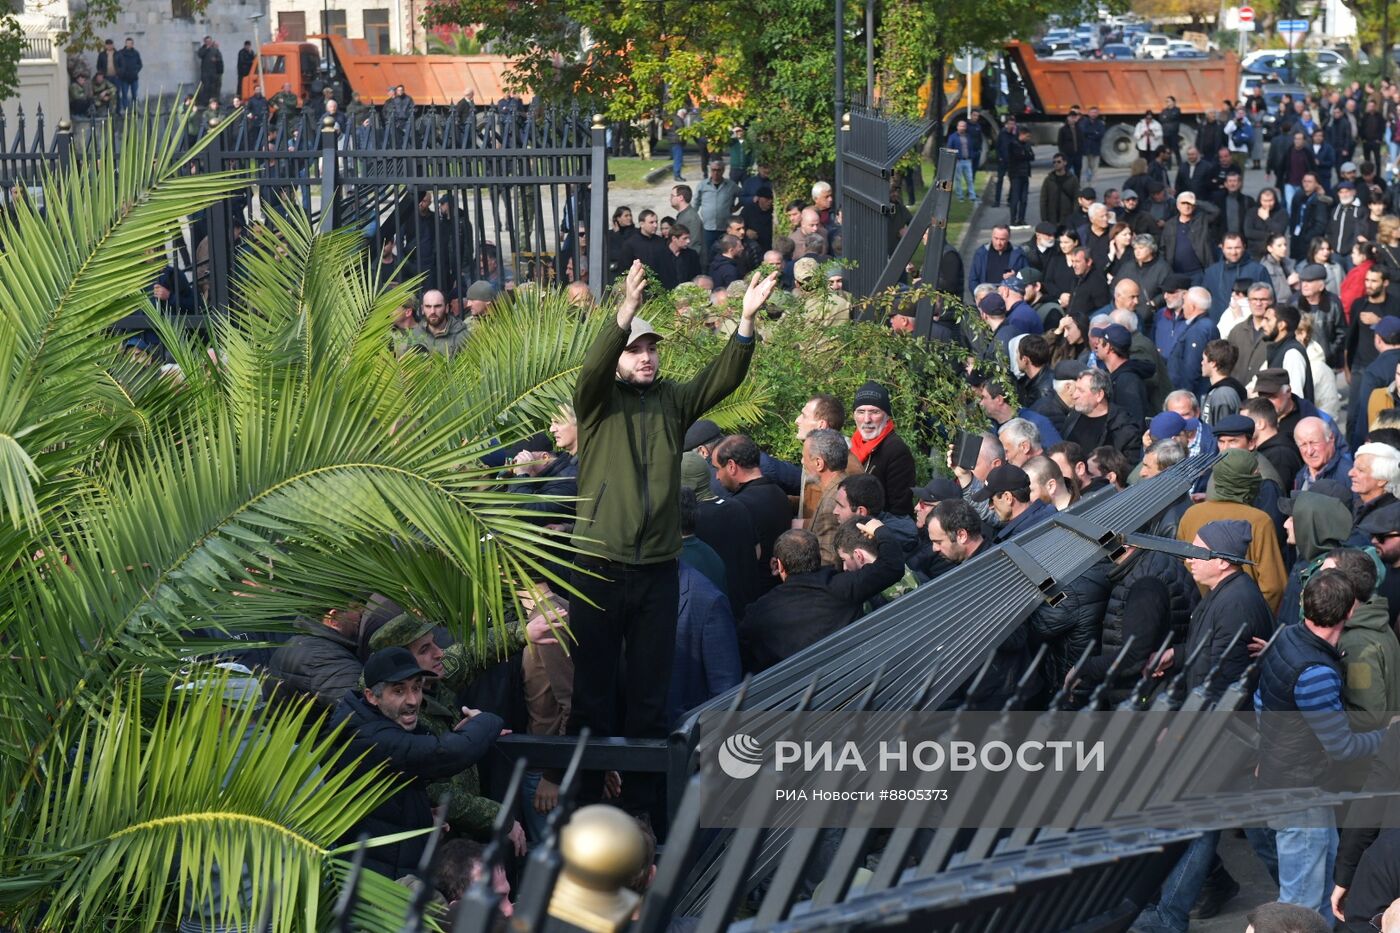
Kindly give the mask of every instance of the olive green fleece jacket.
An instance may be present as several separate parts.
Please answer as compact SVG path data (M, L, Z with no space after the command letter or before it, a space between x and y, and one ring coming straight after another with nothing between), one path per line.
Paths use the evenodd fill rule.
M735 390L745 378L754 350L753 338L730 337L722 352L693 378L683 383L658 377L651 386L640 388L616 379L616 365L630 334L613 323L602 329L585 355L573 397L578 429L578 487L581 500L573 540L577 546L623 564L653 564L677 558L682 548L679 507L680 472L684 434L695 420Z
M1387 601L1385 597L1376 595L1366 602L1357 605L1353 614L1345 623L1339 646L1344 656L1345 681L1343 691L1343 700L1355 730L1368 731L1385 727L1394 711L1400 710L1400 644L1390 627Z

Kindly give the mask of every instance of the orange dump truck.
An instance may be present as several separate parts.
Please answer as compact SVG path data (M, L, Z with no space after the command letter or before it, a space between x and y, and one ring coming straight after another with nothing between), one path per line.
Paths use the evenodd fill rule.
M1127 167L1137 155L1130 130L1148 108L1159 112L1168 96L1174 97L1183 114L1182 141L1188 145L1194 141L1196 120L1209 110L1219 111L1236 96L1240 77L1240 63L1232 52L1218 58L1053 61L1038 58L1030 45L1018 41L1007 46L1004 58L1009 86L1019 74L1031 117L1060 123L1073 105L1098 107L1108 127L1102 145L1102 161L1113 167Z
M1030 126L1037 143L1054 143L1056 133L1072 106L1097 106L1108 127L1102 145L1102 160L1112 167L1127 167L1137 155L1131 136L1132 127L1148 108L1159 113L1167 96L1175 97L1183 115L1181 138L1188 145L1194 142L1196 121L1208 110L1221 111L1236 96L1240 78L1240 62L1233 53L1207 58L1061 61L1039 58L1028 43L1013 42L1004 47L998 79L1006 94L999 111L1016 113L1019 123ZM952 76L944 91L954 103L947 114L950 124L960 117L968 102L964 87L970 88L973 106L986 106L985 95L998 81L978 80L967 82Z
M478 105L491 104L505 97L506 72L512 60L502 55L372 55L363 39L316 35L308 38L326 40L330 50L330 62L322 61L321 45L313 41L265 43L251 73L244 78L239 91L246 99L262 80L269 99L287 86L303 101L320 94L325 86L335 87L335 95L344 105L356 91L365 103L381 104L387 101L391 87L401 84L416 104L426 106L449 106L463 98L468 90L473 91ZM527 103L531 96L524 92L520 95Z

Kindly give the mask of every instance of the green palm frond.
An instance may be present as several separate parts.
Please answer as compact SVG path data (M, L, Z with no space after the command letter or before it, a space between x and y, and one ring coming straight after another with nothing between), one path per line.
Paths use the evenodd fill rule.
M68 493L65 484L113 425L99 413L102 405L74 403L107 396L110 407L121 407L120 390L101 376L115 352L116 338L109 333L110 324L144 306L143 290L160 270L155 254L174 234L182 217L230 193L242 183L234 174L179 174L200 148L182 154L176 149L184 131L180 120L171 120L162 131L158 121L131 121L113 170L95 171L80 159L59 176L46 179L47 207L42 215L24 201L12 215L0 215L0 242L24 244L24 248L0 251L0 385L0 436L12 439L29 459L28 481L21 484L15 466L23 461L13 448L6 458L3 513L23 518L0 527L0 566L18 557L26 535L41 527L50 507ZM110 134L100 152L103 159L113 160Z
M269 910L274 929L318 929L324 879L342 838L395 788L392 782L375 774L354 778L350 770L325 767L338 756L339 737L314 738L310 704L255 713L256 680L232 679L228 672L201 668L188 674L183 685L169 680L159 694L153 713L144 712L141 677L112 692L105 713L87 719L71 747L50 752L43 763L45 771L83 776L36 799L35 827L27 852L0 852L0 902L29 902L14 915L22 928L87 929L155 929L193 911L226 927L248 924Z

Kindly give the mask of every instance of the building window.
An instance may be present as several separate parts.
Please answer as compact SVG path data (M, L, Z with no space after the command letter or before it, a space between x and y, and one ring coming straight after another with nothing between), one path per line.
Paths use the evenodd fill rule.
M193 21L195 14L195 5L193 0L172 0L171 6L173 18L178 19Z
M363 36L372 54L390 54L390 38L389 9L365 9L363 13Z
M346 12L342 10L323 10L321 15L322 33L343 37L348 37Z
M286 11L278 13L278 30L277 37L278 41L298 42L306 40L306 30L305 13L301 11Z

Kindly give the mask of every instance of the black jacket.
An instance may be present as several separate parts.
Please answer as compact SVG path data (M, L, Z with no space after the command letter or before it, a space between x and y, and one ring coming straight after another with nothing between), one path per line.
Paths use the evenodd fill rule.
M1009 144L1007 154L1007 176L1013 178L1025 178L1029 179L1035 158L1033 146L1029 143L1023 143L1017 140Z
M1088 647L1100 638L1102 622L1110 591L1107 561L1101 561L1078 576L1064 590L1065 598L1054 605L1041 605L1028 619L1032 645L1046 644L1047 650L1043 671L1051 688L1058 689L1069 671Z
M1255 200L1242 192L1231 193L1222 189L1211 192L1210 201L1220 211L1215 220L1215 242L1221 241L1226 233L1235 233L1243 236L1245 224L1250 212L1258 209ZM1227 204L1233 200L1237 207L1237 221L1233 228L1229 226Z
M1129 416L1141 424L1148 420L1148 413L1153 410L1150 404L1147 382L1155 376L1155 368L1152 363L1134 359L1128 359L1117 369L1110 374L1114 404L1124 409Z
M1102 424L1096 443L1085 444L1084 448L1086 455L1095 447L1107 445L1115 448L1124 454L1131 464L1141 458L1142 449L1141 445L1142 423L1135 421L1122 407L1110 403L1107 416ZM1076 411L1070 413L1066 419L1062 436L1069 439L1081 417L1080 413Z
M319 622L300 620L295 625L301 631L278 648L269 659L267 673L274 682L272 688L277 695L288 693L313 697L319 705L329 708L335 706L348 691L355 688L361 675L362 664L356 652L358 644Z
M409 781L355 825L341 842L354 842L362 832L374 837L431 827L433 820L427 786L430 782L448 779L484 758L505 724L495 713L481 712L458 730L434 736L421 722L410 732L388 718L356 692L347 692L337 705L331 719L332 725L346 724L342 736L349 740L341 759L341 767L352 767L357 776L366 774L377 765L385 764L387 777ZM365 866L395 880L414 871L422 855L427 836L422 836L366 850Z
M916 479L915 461L911 450L897 432L891 432L875 449L864 464L864 472L873 475L882 482L886 496L886 510L894 515L909 516L913 514L912 492Z
M1267 638L1274 628L1273 615L1258 586L1246 573L1240 571L1221 582L1204 597L1193 612L1185 643L1175 646L1174 664L1183 664L1199 643L1206 644L1186 671L1188 689L1204 686L1208 673L1220 662L1208 695L1215 698L1246 669L1249 663L1248 646L1252 637ZM1242 626L1246 630L1226 655L1226 648Z
M1110 298L1104 271L1095 267L1090 267L1083 276L1076 276L1070 291L1071 296L1067 311L1084 313L1087 317L1109 303ZM1051 299L1058 300L1059 295L1051 295Z
M747 508L729 498L698 502L695 515L696 537L714 549L725 566L727 594L735 618L742 618L749 603L776 583L767 564L760 565L758 558L758 537L754 522Z
M549 462L535 478L537 482L528 487L530 493L545 496L578 496L578 466L574 457L566 452L560 452ZM537 501L526 503L523 507L538 514L536 521L542 524L573 521L577 502Z
M791 505L787 496L775 482L767 477L760 477L745 483L732 493L732 499L745 507L753 521L761 551L759 558L760 567L767 565L777 538L791 527L793 515Z
M900 580L904 572L903 557L899 542L882 528L876 531L877 559L855 571L839 571L825 567L810 573L794 574L751 605L739 627L740 649L745 671L756 672L765 670L859 618L864 602Z
M1315 307L1300 299L1298 303L1299 310L1313 315L1315 324L1313 333L1321 343L1324 350L1327 365L1335 369L1343 367L1348 323L1339 300L1330 292L1324 290L1320 297L1320 303Z
M1040 198L1040 219L1058 225L1073 224L1079 189L1079 183L1076 176L1068 172L1063 175L1059 175L1051 171L1042 182Z
M1198 199L1197 204L1197 215L1188 226L1188 239L1202 269L1209 267L1215 260L1211 226L1214 221L1217 210L1210 202ZM1175 268L1174 263L1177 246L1177 233L1180 222L1179 217L1172 217L1166 221L1160 238L1162 257L1169 267Z
M1208 157L1214 157L1227 143L1224 124L1217 120L1202 122L1197 131L1196 147L1202 154L1203 161Z
M1162 552L1143 549L1134 554L1124 566L1115 568L1110 576L1112 587L1107 603L1102 632L1102 652L1110 661L1121 647L1126 636L1138 631L1139 620L1125 618L1124 611L1130 589L1140 580L1155 579L1165 587L1169 627L1174 636L1173 643L1179 643L1185 639L1192 614L1201 599L1199 589L1182 562ZM1140 636L1135 642L1134 654L1155 652L1166 633L1162 633L1148 646Z
M1211 190L1210 181L1216 170L1214 161L1202 156L1193 167L1189 162L1183 161L1180 165L1176 178L1176 189L1179 193L1183 191L1190 191L1197 195L1198 199L1208 196Z

